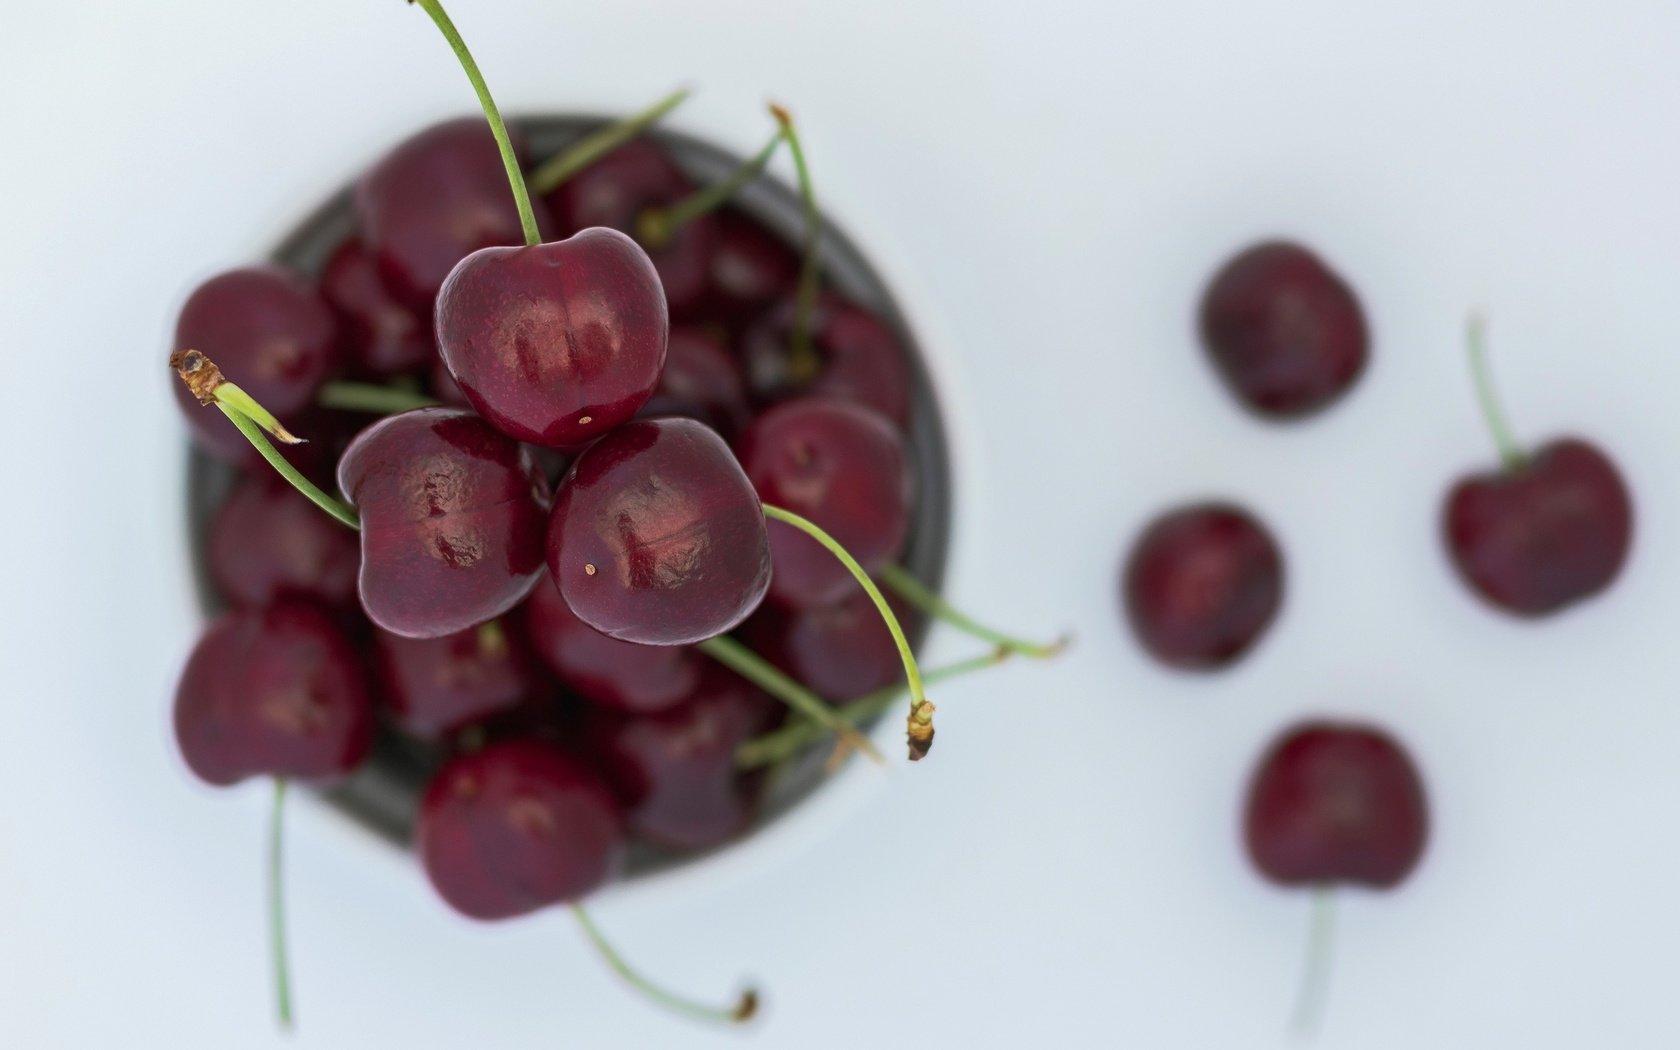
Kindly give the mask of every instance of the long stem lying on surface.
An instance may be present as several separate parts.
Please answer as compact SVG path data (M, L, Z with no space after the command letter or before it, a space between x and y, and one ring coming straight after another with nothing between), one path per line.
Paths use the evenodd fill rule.
M1050 644L1034 643L1008 635L978 623L924 585L902 566L891 563L877 572L881 581L920 611L977 638L1019 654L1039 659L1054 658L1067 648L1070 639L1064 637Z
M1507 471L1520 470L1527 459L1524 452L1515 438L1499 400L1493 383L1485 345L1485 319L1478 315L1472 315L1467 325L1467 344L1476 392L1482 413Z
M536 168L530 178L530 186L539 194L547 194L594 162L648 129L684 102L691 93L689 88L682 88L640 111L583 137Z
M878 763L884 763L885 759L869 740L861 734L816 694L772 665L743 644L727 636L720 636L697 643L697 648L785 703L796 712L829 731L839 734Z
M282 777L275 777L272 803L269 846L268 886L270 909L270 934L275 980L277 1019L281 1030L291 1031L294 1022L283 891L283 813L287 781Z
M1291 1029L1298 1037L1309 1038L1316 1034L1322 1019L1327 997L1333 942L1336 889L1333 885L1323 884L1312 889L1312 914L1307 951L1305 955L1297 1000L1291 1022Z
M758 993L750 988L742 992L736 1003L728 1008L720 1008L698 1003L674 994L656 985L632 968L606 939L582 905L572 904L571 909L586 937L612 970L638 991L665 1008L692 1018L710 1022L736 1024L747 1022L755 1015L758 1003Z

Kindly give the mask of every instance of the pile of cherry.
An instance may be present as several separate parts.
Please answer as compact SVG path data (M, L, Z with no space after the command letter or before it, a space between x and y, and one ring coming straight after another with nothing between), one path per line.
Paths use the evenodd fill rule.
M1275 883L1314 888L1317 906L1295 1023L1310 1030L1322 1005L1332 894L1337 883L1384 889L1400 884L1421 860L1428 832L1428 808L1420 774L1402 744L1377 726L1311 720L1288 729L1268 748L1251 780L1243 821L1244 844L1255 867ZM1610 458L1588 441L1565 437L1526 452L1511 434L1489 379L1480 319L1471 319L1469 349L1480 402L1501 457L1500 469L1463 478L1453 486L1443 506L1441 537L1462 581L1492 606L1521 618L1544 618L1602 591L1614 581L1628 556L1634 512L1628 488ZM1297 244L1270 242L1250 247L1222 266L1203 294L1199 319L1201 341L1220 377L1240 404L1262 419L1285 421L1317 413L1341 398L1363 373L1370 353L1369 331L1356 295L1319 257ZM1229 502L1206 502L1171 510L1144 527L1123 567L1120 590L1124 612L1141 646L1161 663L1191 672L1227 668L1251 650L1271 625L1284 597L1284 559L1278 543L1258 517Z

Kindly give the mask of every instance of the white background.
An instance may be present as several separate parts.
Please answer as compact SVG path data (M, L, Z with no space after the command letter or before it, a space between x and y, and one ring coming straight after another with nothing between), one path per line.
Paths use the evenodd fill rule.
M770 130L759 105L772 94L800 116L825 203L898 283L941 369L962 458L955 596L993 618L1044 634L1074 627L1079 647L1054 667L1016 666L941 691L939 748L918 768L856 769L788 829L681 879L603 898L597 917L645 968L675 986L722 998L742 975L764 982L767 1015L747 1037L687 1026L623 992L558 913L486 928L454 918L413 869L310 800L293 807L289 867L302 1047L778 1047L1281 1046L1309 911L1304 896L1263 886L1247 868L1234 834L1238 799L1254 755L1283 725L1308 712L1372 716L1410 742L1427 778L1437 824L1424 865L1398 893L1344 898L1324 1047L1673 1046L1679 1019L1672 960L1680 929L1680 670L1675 641L1680 544L1680 8L1672 4L1029 3L456 0L454 13L507 109L634 107L683 82L701 89L674 123L746 151ZM163 363L175 308L198 278L260 255L298 214L411 128L474 106L466 82L422 13L396 0L6 2L0 50L0 335L5 353L3 639L8 746L0 754L0 1047L254 1047L272 1044L260 881L265 788L211 791L182 771L167 733L167 696L195 626L183 558L179 425ZM1490 310L1495 370L1522 436L1578 431L1601 441L1625 468L1639 506L1635 556L1612 594L1542 624L1513 623L1478 606L1449 576L1434 533L1439 499L1456 473L1495 461L1472 402L1459 333L1474 305ZM1305 238L1345 273L1363 297L1376 332L1374 365L1350 399L1317 421L1284 429L1251 421L1230 404L1195 349L1189 321L1198 286L1227 252L1273 232ZM1114 567L1138 524L1173 501L1203 494L1243 499L1274 526L1290 558L1288 607L1261 649L1230 675L1190 678L1158 671L1128 640L1114 610ZM967 651L942 634L933 661Z

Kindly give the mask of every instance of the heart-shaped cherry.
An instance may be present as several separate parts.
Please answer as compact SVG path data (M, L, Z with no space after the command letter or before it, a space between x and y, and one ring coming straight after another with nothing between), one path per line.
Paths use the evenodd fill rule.
M348 352L358 374L383 377L427 369L437 355L428 312L424 319L393 297L380 278L374 258L359 240L351 237L328 260L320 276L321 292L336 312L345 331Z
M355 608L360 552L355 534L325 515L284 480L272 472L242 477L210 519L205 552L206 562L219 594L234 605L261 608L287 596L311 599L338 612Z
M873 314L832 292L818 297L811 318L811 341L818 361L812 375L801 376L791 347L797 304L792 297L775 304L743 333L740 349L749 391L764 405L807 394L854 400L875 409L903 427L909 419L911 378L904 350L893 330Z
M666 354L668 318L659 278L646 254L630 238L614 230L591 227L563 241L529 247L484 249L462 260L445 281L437 302L437 336L445 365L467 399L497 429L519 440L555 448L583 445L633 417L657 385Z
M501 615L522 601L540 576L548 487L529 451L466 410L426 407L385 418L358 434L339 464L339 486L360 513L362 559L360 592L363 608L376 625L406 637L435 637L455 633Z
M859 589L835 605L796 610L766 604L746 623L743 636L750 646L780 669L824 698L836 701L851 700L902 681L904 672L895 642L869 596ZM888 598L900 622L908 629L914 622L909 606L894 593Z
M1486 363L1480 321L1472 321L1470 350L1482 407L1504 461L1500 470L1467 476L1456 482L1443 507L1442 532L1451 559L1465 583L1491 603L1516 615L1535 617L1549 614L1607 589L1620 573L1631 547L1634 510L1629 490L1615 464L1599 448L1580 438L1556 438L1529 455L1516 444L1495 397Z
M1265 632L1277 614L1283 595L1283 560L1279 548L1263 524L1242 508L1226 503L1201 503L1178 508L1152 521L1135 542L1122 574L1122 601L1134 633L1147 652L1164 664L1183 669L1211 670L1227 666L1245 654Z
M1370 350L1365 316L1351 288L1314 253L1295 243L1272 241L1252 246L1231 259L1219 270L1204 293L1200 309L1200 331L1204 347L1231 392L1252 412L1272 418L1302 417L1321 410L1342 396L1363 373Z
M538 675L521 644L495 620L478 627L436 638L407 638L384 631L375 631L374 666L382 687L382 697L395 722L409 733L424 739L436 739L472 723L515 708L538 689Z
M524 607L524 624L530 645L566 687L591 703L628 713L649 713L678 705L695 691L704 663L693 649L683 646L649 646L612 639L576 617L550 580L538 583Z
M722 439L705 425L685 418L630 421L587 448L574 462L557 493L547 539L548 566L566 603L583 622L616 639L651 645L685 645L723 634L741 623L761 601L771 579L770 552L763 511L750 482Z
M639 412L639 417L680 416L700 420L728 440L732 440L751 418L739 366L718 341L701 328L673 327L670 333L664 369L654 393Z

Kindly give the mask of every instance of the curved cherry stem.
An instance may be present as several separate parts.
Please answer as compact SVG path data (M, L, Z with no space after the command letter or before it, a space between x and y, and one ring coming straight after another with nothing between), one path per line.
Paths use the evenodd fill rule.
M761 505L767 519L778 521L798 529L815 540L839 560L862 586L873 602L892 636L905 670L910 697L910 711L907 721L907 736L910 760L918 761L925 756L932 745L934 734L932 722L935 706L926 698L921 674L905 632L880 589L851 554L827 532L812 522L790 511L768 504Z
M1312 914L1307 948L1296 1002L1291 1021L1291 1029L1299 1038L1311 1038L1316 1034L1322 1021L1326 1003L1333 945L1336 891L1333 885L1326 883L1314 886L1312 892Z
M685 86L646 108L581 138L537 167L529 178L530 187L540 194L547 194L599 159L645 131L683 103L692 93Z
M570 907L586 937L612 970L639 992L665 1008L698 1020L727 1024L746 1023L756 1014L759 994L752 988L745 989L732 1007L721 1008L696 1002L677 995L656 985L636 971L628 962L606 939L583 906L574 903Z
M287 783L284 777L275 777L270 822L268 880L270 932L275 982L277 1021L281 1030L290 1031L294 1023L289 958L287 945L283 887L283 813Z
M437 399L418 392L394 386L339 380L326 382L321 388L316 403L325 408L379 414L394 414L419 408L436 406L441 403Z
M1506 469L1511 472L1520 469L1526 461L1526 456L1513 434L1496 393L1491 375L1485 343L1486 319L1479 315L1472 315L1467 324L1467 344L1476 391L1481 410Z
M359 517L353 509L326 493L307 479L275 449L252 420L241 412L220 401L217 406L278 473L315 504L346 526L359 529Z
M532 207L528 188L503 120L480 71L467 46L439 0L407 0L422 8L431 18L450 45L472 85L497 143L510 183L527 246L541 244L541 236Z
M725 178L700 189L667 208L655 208L642 212L636 222L638 239L655 250L665 245L683 225L720 207L763 171L785 138L785 133L779 129L760 151Z
M796 384L803 384L814 378L820 366L812 343L811 325L820 283L818 252L820 237L820 216L808 164L790 112L780 105L772 104L770 110L787 142L795 165L805 224L801 258L801 269L796 294L789 374Z
M697 648L788 705L792 709L827 730L838 734L878 763L885 764L885 758L874 745L814 692L772 665L748 647L728 636L719 636L697 643Z
M977 622L924 585L901 565L889 564L877 572L879 579L918 610L974 637L1014 653L1037 659L1052 658L1062 653L1072 641L1067 635L1049 644L1035 643L1008 635Z

